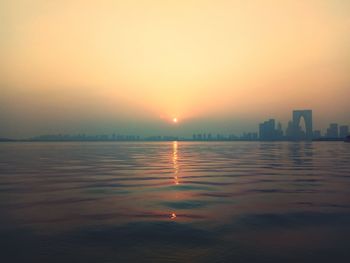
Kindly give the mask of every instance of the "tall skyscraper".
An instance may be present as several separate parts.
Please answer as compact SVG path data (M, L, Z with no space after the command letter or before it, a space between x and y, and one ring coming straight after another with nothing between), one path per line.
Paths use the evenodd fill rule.
M288 124L286 131L286 138L289 140L293 139L294 135L294 131L293 122L291 121L289 121Z
M278 140L282 139L283 135L281 124L279 124L277 130L275 127L275 121L274 119L270 119L260 124L259 125L259 136L260 140Z
M283 131L281 122L278 122L277 126L276 135L279 139L282 139L283 135Z
M349 134L349 126L345 125L343 125L339 127L339 137L342 138L346 138Z
M326 137L329 138L338 138L339 136L338 128L338 124L336 123L332 123L327 130Z

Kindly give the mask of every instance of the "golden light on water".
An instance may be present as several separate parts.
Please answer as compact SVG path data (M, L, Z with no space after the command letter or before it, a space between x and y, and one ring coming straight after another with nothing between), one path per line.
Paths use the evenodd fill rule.
M177 141L173 141L172 144L172 156L173 174L173 183L171 184L178 185L179 185L179 179L178 175L179 171L178 156L178 143ZM170 219L174 219L177 217L175 212L172 212L169 216Z
M179 179L178 175L179 171L178 158L178 145L177 141L174 141L173 144L173 151L172 158L174 174L174 184L177 185L179 184Z

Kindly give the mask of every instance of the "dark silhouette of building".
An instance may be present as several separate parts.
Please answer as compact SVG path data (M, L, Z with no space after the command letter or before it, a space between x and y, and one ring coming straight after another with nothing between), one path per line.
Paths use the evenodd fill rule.
M281 123L280 125L280 122L276 130L275 125L275 121L274 119L270 119L260 124L259 125L259 139L262 140L266 140L270 141L275 140L281 140L283 136L283 133Z
M295 140L312 140L313 138L313 125L312 114L312 110L294 110L293 113L293 120L291 129L292 129L289 134ZM300 124L301 118L303 118L305 123L305 132L301 130Z
M293 139L294 133L294 129L292 121L289 121L288 124L286 131L286 139L291 140Z
M346 138L349 134L349 126L345 125L343 125L339 127L339 137L342 138Z
M313 133L313 138L316 139L320 139L322 137L321 132L320 130L315 130Z
M222 134L218 134L217 133L216 138L218 141L225 140L225 138Z
M254 132L250 132L246 133L243 133L241 137L237 139L243 140L254 141L256 141L258 138L258 134Z
M277 132L276 133L278 134L276 134L278 138L278 139L282 139L284 134L283 133L282 124L279 122L278 121L277 128Z
M336 123L331 123L327 129L326 136L328 138L337 138L339 137L338 124Z
M207 137L208 140L212 140L212 136L210 132Z

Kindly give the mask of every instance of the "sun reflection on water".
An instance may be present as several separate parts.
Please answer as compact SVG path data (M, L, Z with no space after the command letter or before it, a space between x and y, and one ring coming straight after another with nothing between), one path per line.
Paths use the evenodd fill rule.
M174 173L174 177L173 181L174 185L178 185L180 184L179 179L179 171L178 154L178 143L177 141L173 141L172 154L172 161ZM169 216L170 219L175 219L177 216L175 212L172 212ZM177 197L177 194L176 195Z
M172 157L174 173L174 184L177 185L179 184L179 179L178 175L179 171L178 156L178 145L177 141L174 141L173 144L173 153Z

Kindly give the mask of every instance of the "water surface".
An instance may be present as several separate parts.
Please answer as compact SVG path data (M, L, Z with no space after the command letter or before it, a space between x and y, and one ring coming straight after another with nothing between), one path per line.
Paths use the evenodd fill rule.
M339 142L296 143L266 142L142 142L94 143L63 142L57 143L0 143L0 262L350 262L350 144Z

